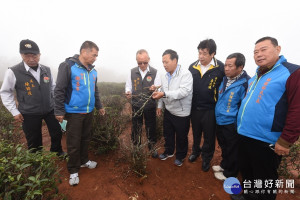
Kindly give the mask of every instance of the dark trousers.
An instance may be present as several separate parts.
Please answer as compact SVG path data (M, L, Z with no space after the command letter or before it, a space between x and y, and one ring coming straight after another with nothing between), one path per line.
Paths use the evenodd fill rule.
M193 134L193 141L192 154L199 155L202 153L202 160L209 163L211 160L213 156L215 149L215 131L216 127L215 112L214 110L195 110L197 109L191 111L191 118ZM201 150L200 146L202 135L202 131L204 135L204 142Z
M188 135L190 124L190 116L184 117L180 117L173 115L167 110L165 109L164 115L163 128L164 137L165 141L165 146L164 144L165 149L164 153L170 155L174 154L175 146L175 141L176 143L176 159L183 159L186 157L188 148Z
M43 145L42 142L42 119L46 122L51 139L51 144L50 151L55 152L61 152L62 150L61 142L62 134L61 128L58 121L56 119L54 115L54 111L53 110L47 114L41 115L22 114L24 119L22 126L23 130L25 134L28 146L28 149L33 149L33 152L37 152L36 151L41 149Z
M89 161L88 156L88 148L90 140L92 128L92 122L93 112L85 114L73 113L67 113L65 117L66 117L67 123L67 150L69 158L67 165L68 170L70 174L75 173L79 171L81 165L84 164Z
M140 146L141 142L141 138L143 122L143 117L145 120L145 124L146 132L148 140L148 146L151 151L152 148L155 144L157 139L156 134L156 108L150 109L146 109L141 112L141 114L134 117L133 117L136 112L141 108L137 107L132 107L132 133L131 137L133 142L135 145L139 144Z
M225 177L237 177L238 173L238 146L239 138L240 138L236 130L236 125L234 124L231 124L227 125L217 125L217 129L216 134L218 141L222 151L222 160L220 164L220 166L224 169L223 173Z
M248 181L250 180L252 184L251 189L247 189L248 191L258 189L253 187L254 180L262 180L263 186L262 184L262 189L267 190L271 190L271 194L243 194L247 200L276 200L276 194L272 194L272 192L275 188L275 182L278 178L277 170L281 161L281 156L277 155L269 146L269 144L264 142L247 137L241 136L239 144L238 155L240 170L242 175L243 183L246 179ZM273 180L272 188L266 188L264 184L265 180L269 180Z

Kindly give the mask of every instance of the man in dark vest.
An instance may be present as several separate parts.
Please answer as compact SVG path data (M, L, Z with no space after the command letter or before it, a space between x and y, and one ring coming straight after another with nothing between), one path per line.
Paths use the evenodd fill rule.
M143 49L136 52L136 58L138 66L132 69L127 79L125 89L126 95L128 99L132 98L132 140L135 145L141 145L141 137L143 121L143 117L145 119L145 123L147 136L149 144L149 150L153 151L152 155L153 159L158 157L157 151L153 148L156 142L156 101L150 97L152 92L150 91L150 87L153 85L157 86L161 85L160 78L157 73L157 70L150 66L149 63L150 59L147 51Z
M23 62L20 63L8 69L5 75L3 83L0 91L3 104L11 113L16 121L22 123L22 127L27 140L28 148L35 152L42 148L42 134L41 129L43 119L46 123L51 137L51 146L50 151L57 152L57 156L66 156L65 152L62 151L61 140L62 136L61 127L56 119L54 115L54 109L53 92L55 85L49 67L39 64L40 56L40 51L38 45L33 41L27 39L20 42L20 52ZM18 105L17 107L14 98L14 89L16 92Z

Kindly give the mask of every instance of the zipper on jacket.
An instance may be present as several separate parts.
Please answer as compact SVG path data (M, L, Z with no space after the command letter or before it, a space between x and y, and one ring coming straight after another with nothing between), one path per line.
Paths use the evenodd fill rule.
M242 113L240 119L241 123L240 121L240 124L238 128L238 132L241 126L244 113L245 109L253 94L257 85L257 84L261 78L262 76L256 81L254 89L251 91L251 88L252 90L252 88L254 84L255 83L252 84L249 90L249 92L250 90L251 92L249 98L248 99L242 109ZM257 74L256 75L257 77Z
M89 73L91 72L87 72L88 80L88 89L89 95L87 107L87 113L89 113L89 108L91 95L90 86L90 82Z
M245 109L253 94L256 88L258 83L262 77L269 73L279 66L281 64L277 64L279 65L274 66L271 70L264 74L260 76L260 78L256 81L254 89L252 91L251 90L254 84L252 84L249 90L250 91L251 91L251 93L248 99L243 107L242 112L240 119L240 125L239 125L237 130L239 131L240 128L242 124L242 121ZM257 72L256 75L257 77Z
M181 102L179 98L179 102L182 110L183 112L183 107Z
M86 77L84 72L84 82L86 86Z

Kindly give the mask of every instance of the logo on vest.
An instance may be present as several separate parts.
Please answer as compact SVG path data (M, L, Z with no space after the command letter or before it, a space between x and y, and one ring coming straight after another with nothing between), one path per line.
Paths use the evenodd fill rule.
M44 79L44 83L49 83L50 80L49 77L44 77L43 81Z
M147 81L150 82L152 81L152 77L151 76L147 76Z

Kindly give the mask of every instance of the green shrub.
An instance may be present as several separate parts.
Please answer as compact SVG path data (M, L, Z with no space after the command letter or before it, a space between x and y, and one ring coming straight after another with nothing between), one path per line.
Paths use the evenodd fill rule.
M1 100L0 107L0 117L1 115L0 122L0 139L2 139L13 142L14 144L18 144L20 141L21 135L18 130L20 129L14 124L14 119L10 112L2 105L2 101Z
M128 115L122 113L123 108L126 101L125 98L118 95L114 95L112 96L106 96L101 99L103 105L105 105L106 114L103 116L100 115L98 111L95 110L94 113L93 121L91 145L90 146L95 153L98 154L106 153L119 147L119 139L118 139L120 135L124 130L129 119Z
M147 175L147 162L149 158L149 157L152 153L152 151L148 151L148 144L147 140L143 140L141 144L139 145L135 145L131 142L129 145L125 145L125 143L122 144L121 150L123 158L129 165L129 170L133 172L139 176L142 177L146 175Z
M0 199L6 200L15 199L52 199L59 196L58 194L58 190L56 185L58 181L60 181L58 168L56 164L56 157L54 153L42 151L35 153L30 153L30 151L24 149L22 145L18 144L18 145L10 143L2 139L0 142Z
M282 159L281 163L278 169L279 176L281 176L285 178L295 178L299 179L300 177L300 140L299 140L290 148L290 152L288 156L283 156Z
M163 112L162 115L160 117L156 117L156 135L157 141L160 141L163 136Z

